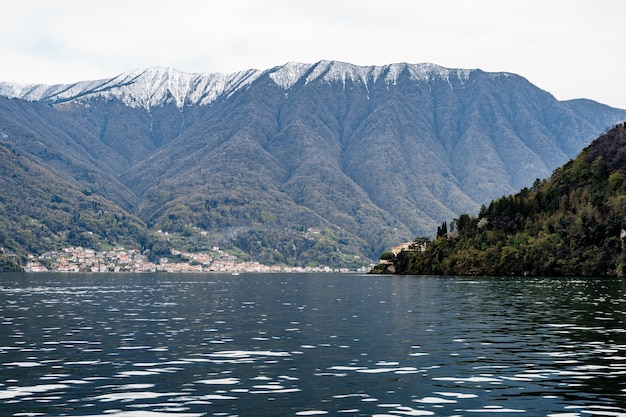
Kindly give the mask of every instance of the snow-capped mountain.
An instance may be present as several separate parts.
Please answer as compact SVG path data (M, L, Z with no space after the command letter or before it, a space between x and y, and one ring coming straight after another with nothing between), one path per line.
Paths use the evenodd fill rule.
M452 87L451 79L461 83L468 80L472 70L456 69L449 69L433 64L408 64L404 63L364 67L336 61L321 61L313 64L291 62L284 65L263 71L253 69L230 74L210 73L186 73L172 68L158 67L139 69L119 75L110 79L77 82L72 84L49 85L0 82L0 95L32 101L41 101L53 104L70 101L82 101L95 98L118 99L130 107L150 108L172 102L179 108L190 105L207 105L224 95L229 95L248 86L257 79L266 74L284 90L288 90L298 83L328 82L357 83L366 86L377 83L395 84L400 74L405 71L413 82L427 82L444 79ZM494 73L494 76L506 76L506 73Z
M315 64L289 63L269 71L270 77L285 90L289 89L295 84L299 82L306 84L317 81L326 82L339 82L343 85L348 81L366 86L379 82L390 84L395 84L400 74L405 70L409 75L410 79L416 82L426 82L436 79L449 80L454 78L462 82L467 80L472 70L457 69L449 69L436 65L427 63L421 64L414 64L400 63L381 66L358 66L346 63L334 61L322 61Z
M22 236L30 245L47 239L31 237L49 229L48 242L119 231L119 225L96 220L113 209L79 201L84 197L104 199L118 206L117 222L123 210L137 217L148 229L170 231L202 230L217 238L216 246L233 245L264 261L281 260L339 265L348 253L371 259L396 243L434 233L438 225L463 213L476 213L482 203L531 185L579 153L607 127L626 119L626 112L587 100L561 102L517 74L446 68L431 64L392 64L381 66L360 66L334 61L291 63L264 70L250 70L227 74L191 74L159 67L136 70L108 79L61 85L22 85L0 82L0 182L0 236L18 236L13 225L32 226L22 214L26 194L33 200L27 207L47 207L30 216L45 226ZM93 209L95 231L80 221L82 209ZM77 205L64 202L64 189L71 190ZM324 231L319 239L304 233L309 229ZM36 170L47 172L44 182L33 174Z
M96 98L118 99L130 107L149 108L172 102L179 108L188 105L204 105L210 103L223 94L228 94L247 85L256 79L261 72L254 70L234 73L228 75L218 74L191 74L168 68L158 67L140 69L119 75L111 79L78 82L73 84L57 85L18 84L6 82L0 82L0 95L19 98L32 101L42 101L50 103L57 103L71 101L83 101Z

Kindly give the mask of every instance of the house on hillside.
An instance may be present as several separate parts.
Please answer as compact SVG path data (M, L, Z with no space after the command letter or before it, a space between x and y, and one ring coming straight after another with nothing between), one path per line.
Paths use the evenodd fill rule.
M390 266L388 270L389 272L393 273L393 269L391 266L393 265L395 257L402 252L409 251L421 251L421 252L425 251L429 241L428 239L416 239L418 240L403 243L392 248L391 251L384 252L381 256L379 260L379 265L388 265Z
M425 251L427 245L427 241L410 241L412 242L407 242L392 248L391 252L396 256L401 252L406 251L421 251L421 252Z

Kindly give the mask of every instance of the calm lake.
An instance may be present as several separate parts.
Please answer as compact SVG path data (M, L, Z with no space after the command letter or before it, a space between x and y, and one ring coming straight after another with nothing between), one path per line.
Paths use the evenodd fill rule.
M626 416L626 279L550 279L368 276L345 274L243 274L238 276L199 274L4 274L0 274L0 416L99 416L103 417L288 416L334 415L349 416Z

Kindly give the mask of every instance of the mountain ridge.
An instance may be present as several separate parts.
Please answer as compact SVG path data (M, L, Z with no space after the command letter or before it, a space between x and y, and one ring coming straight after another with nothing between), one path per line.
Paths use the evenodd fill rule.
M385 83L395 84L399 73L406 70L415 82L428 82L438 78L447 80L450 85L450 76L455 75L458 80L467 80L471 72L482 70L452 69L429 63L412 64L398 63L380 66L359 66L339 61L320 61L314 64L293 62L265 70L252 69L225 74L221 73L188 73L169 67L152 67L140 68L106 79L79 81L74 83L54 85L0 81L0 95L12 98L20 98L30 101L42 101L55 104L85 98L102 97L115 98L132 107L138 106L148 108L164 104L169 100L173 100L178 108L188 105L205 105L209 104L224 94L231 94L267 74L284 90L288 90L301 80L306 84L316 81L324 81L329 82L344 81L360 82L366 85L370 82L375 83L382 77ZM491 72L492 76L520 76L505 72Z

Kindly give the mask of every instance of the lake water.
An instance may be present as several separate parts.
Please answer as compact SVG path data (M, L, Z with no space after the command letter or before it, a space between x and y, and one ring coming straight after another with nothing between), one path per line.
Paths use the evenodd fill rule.
M243 274L239 276L192 274L0 274L0 416L100 416L104 417L287 416L335 415L348 416L626 416L626 279L540 279L376 276L341 274Z

